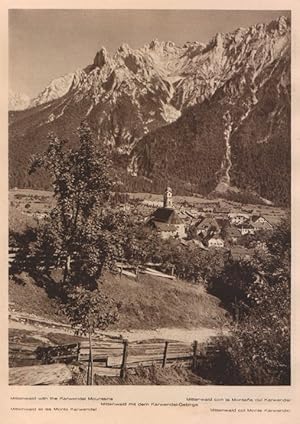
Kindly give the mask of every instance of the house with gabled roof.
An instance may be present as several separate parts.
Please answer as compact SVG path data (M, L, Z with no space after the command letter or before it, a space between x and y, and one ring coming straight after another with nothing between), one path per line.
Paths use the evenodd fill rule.
M213 217L204 217L202 220L198 221L195 225L197 232L198 235L201 235L205 237L210 233L218 234L219 233L221 229L219 224L217 220Z
M252 218L252 224L256 231L257 230L272 230L273 228L272 224L264 217L260 215L254 215Z

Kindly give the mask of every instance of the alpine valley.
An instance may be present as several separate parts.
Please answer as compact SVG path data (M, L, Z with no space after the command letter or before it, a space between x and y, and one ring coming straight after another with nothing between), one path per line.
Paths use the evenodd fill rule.
M69 139L72 146L76 142L74 134L82 120L87 120L100 146L107 150L112 160L114 171L123 190L134 191L161 192L168 182L178 194L198 193L203 195L233 197L244 196L262 202L288 206L290 198L290 21L282 15L278 20L245 28L239 28L228 34L218 33L207 45L197 41L186 42L182 47L168 41L162 42L155 40L136 50L124 44L111 56L103 46L96 54L93 62L84 68L54 80L35 98L28 102L24 96L12 96L11 107L9 114L9 137L10 187L49 189L49 178L43 174L28 176L28 169L31 156L47 147L47 133L53 132L60 137Z

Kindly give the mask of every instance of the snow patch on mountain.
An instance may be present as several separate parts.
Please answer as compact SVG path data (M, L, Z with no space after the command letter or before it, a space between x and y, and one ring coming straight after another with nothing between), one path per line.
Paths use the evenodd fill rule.
M14 92L11 90L9 91L8 102L8 108L10 111L14 111L23 110L27 109L30 103L30 97L24 93L20 93Z
M33 107L55 100L64 96L71 88L75 88L78 85L82 71L80 70L73 73L70 73L66 75L53 80L39 95L32 100L30 106Z

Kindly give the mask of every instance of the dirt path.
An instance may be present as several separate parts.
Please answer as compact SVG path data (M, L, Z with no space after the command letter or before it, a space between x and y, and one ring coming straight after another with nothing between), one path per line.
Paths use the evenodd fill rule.
M127 339L130 341L141 340L158 339L173 340L185 342L192 342L196 340L200 342L203 342L214 336L221 335L221 331L216 329L203 328L190 329L176 328L160 328L156 330L145 330L115 331L111 331L103 332L107 335L116 336L121 334L123 338Z
M123 330L111 330L99 332L99 336L103 335L115 337L122 337L131 341L138 340L161 339L173 340L185 342L191 342L195 340L200 342L204 342L212 337L227 333L227 330L213 329L202 327L200 328L191 329L177 328L161 328L154 330L131 330L127 331ZM57 328L43 326L39 326L32 324L13 320L9 320L9 328L22 330L33 331L39 334L58 333L73 334L72 330L63 327Z

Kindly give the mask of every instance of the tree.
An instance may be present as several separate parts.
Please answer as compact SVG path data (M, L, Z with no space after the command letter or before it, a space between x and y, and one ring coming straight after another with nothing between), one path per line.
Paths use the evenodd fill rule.
M109 323L114 322L118 317L118 306L116 306L112 300L98 290L89 290L82 286L77 286L68 291L65 311L70 319L71 324L75 330L75 333L81 335L88 335L89 343L89 362L87 376L87 385L93 385L93 361L92 336L95 332L96 329L105 329Z
M255 279L255 273L256 269L251 260L228 260L224 265L224 267L219 269L219 272L213 272L208 278L208 291L212 294L218 297L222 301L222 305L234 316L236 320L240 319L244 313L247 313L249 305L248 292L249 286Z
M290 383L290 293L288 280L279 281L274 286L267 281L258 280L249 287L249 296L251 296L252 304L242 321L233 331L230 337L225 337L217 343L220 353L219 379L218 383L225 384L285 385Z
M112 247L110 241L111 233L105 229L106 221L104 207L109 197L112 182L109 172L109 162L103 150L99 150L94 143L90 129L86 123L82 123L78 129L79 145L77 149L68 149L66 141L60 139L53 134L49 134L49 146L43 154L34 157L31 164L30 173L42 168L49 172L54 190L55 204L50 214L50 218L39 232L36 250L44 253L46 269L54 264L63 270L61 281L65 297L66 305L65 310L76 331L88 334L90 343L90 356L92 361L92 335L96 328L103 328L116 319L116 314L111 301L99 291L98 283L105 266L112 258Z
M238 297L239 306L243 308L239 324L234 328L230 337L226 337L219 341L220 361L218 368L220 373L218 383L225 384L260 384L269 385L290 384L290 230L289 220L284 220L269 236L266 242L267 250L250 261L232 264L226 267L215 281L215 289L218 289L227 308L232 312L232 304L233 294Z
M47 170L51 177L54 190L54 195L56 203L50 214L50 219L45 227L45 232L49 238L48 243L54 245L60 264L64 270L63 282L68 283L72 273L70 265L71 262L82 265L81 272L85 271L85 275L92 287L96 280L95 276L100 276L106 257L105 243L98 238L101 231L101 215L103 206L108 199L112 183L108 173L108 161L104 153L97 149L93 141L91 132L86 123L82 123L78 131L80 144L78 149L66 149L67 142L58 138L53 133L49 137L50 142L47 151L41 155L35 156L31 164L30 173L34 172L37 168L43 168ZM74 284L75 275L71 279ZM85 281L84 285L90 285ZM97 243L102 245L97 247Z

